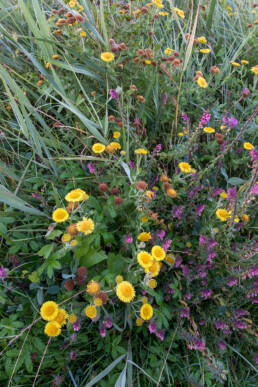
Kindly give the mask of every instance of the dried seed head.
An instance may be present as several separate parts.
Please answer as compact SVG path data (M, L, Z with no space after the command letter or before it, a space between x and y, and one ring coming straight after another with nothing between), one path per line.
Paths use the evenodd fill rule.
M133 63L138 63L142 60L138 57L136 57L133 59Z
M100 291L102 292L97 293L96 297L101 299L102 300L102 304L105 305L108 301L109 298L106 292L104 291Z
M163 58L162 56L161 61L164 62L168 61L168 58L164 57Z
M213 74L218 73L220 73L220 71L218 67L216 66L212 66L209 71Z
M148 185L146 182L142 181L138 181L136 184L137 189L141 191L145 191L147 189Z
M124 43L120 43L119 46L120 49L123 50L127 50L128 48Z
M88 271L86 267L82 266L77 269L78 276L83 277L85 277L87 275Z
M121 205L123 201L121 197L118 196L114 198L114 204L117 205Z
M144 103L145 102L145 98L142 96L139 95L136 97L137 99L140 103Z
M176 51L172 54L176 57L179 57L181 55Z
M168 182L169 179L168 178L166 175L162 175L160 178L160 181L163 182Z
M115 188L112 188L110 192L111 192L111 195L117 195L121 192L120 191L119 189L114 187Z
M111 116L108 116L108 121L111 122L115 120L115 118L112 114Z
M79 22L84 22L84 18L80 15L75 15L76 20Z
M76 276L75 280L77 285L83 285L85 283L86 279L86 277L85 276L81 277L82 276Z
M72 223L74 224L70 224L67 228L67 233L72 236L77 236L79 233L78 229L77 231L76 223Z
M163 185L164 190L166 191L170 189L171 188L171 184L168 182L164 182Z
M106 183L103 183L99 184L98 188L101 193L105 193L108 189L108 185Z
M138 55L143 56L144 52L142 49L138 49L137 52Z
M174 66L179 67L181 65L181 61L178 59L174 59L172 63L173 63Z
M113 39L109 39L109 42L111 46L114 45L115 45L115 41Z
M67 291L71 291L74 287L75 284L74 283L73 279L69 279L65 282L64 286Z
M175 57L173 56L169 56L167 59L168 61L173 62L175 59Z
M76 202L69 202L66 208L69 213L70 213L76 209L78 208L78 203Z
M138 90L136 86L134 85L130 85L130 87L129 85L130 89L137 91Z

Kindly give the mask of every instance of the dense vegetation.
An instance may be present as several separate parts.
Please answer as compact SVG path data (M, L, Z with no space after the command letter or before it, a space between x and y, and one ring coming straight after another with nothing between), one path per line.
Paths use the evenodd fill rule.
M258 5L249 0L238 1L154 0L148 4L140 0L119 2L107 1L12 0L8 2L0 0L0 74L1 80L0 125L0 241L1 245L0 288L1 359L0 379L3 386L180 386L255 386L257 382L257 323L255 311L258 291L257 275L256 198L258 191L257 112L257 44Z

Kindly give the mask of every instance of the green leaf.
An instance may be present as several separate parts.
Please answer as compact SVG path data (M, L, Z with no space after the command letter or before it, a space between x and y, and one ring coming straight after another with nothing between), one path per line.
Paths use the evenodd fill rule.
M38 253L39 256L43 256L44 258L48 258L50 255L55 245L53 244L48 244L50 245L46 245L41 248Z
M235 185L241 185L245 183L245 180L242 179L237 177L233 177L228 180L228 184Z
M29 280L33 283L38 283L40 281L40 277L38 275L36 271L33 272L28 276Z
M209 32L210 30L211 32L212 23L214 19L214 13L217 1L218 0L212 0L210 4L209 14L208 14L206 26Z
M107 259L107 256L104 251L96 251L95 249L91 248L90 248L86 255L83 256L80 260L81 267L82 266L84 266L88 268Z
M33 363L31 358L31 354L28 352L26 357L25 360L25 365L28 372L28 373L32 373L33 371Z
M110 373L113 369L121 360L125 358L126 354L124 354L122 355L111 363L107 368L100 373L88 383L87 383L85 387L90 387L96 384L97 383Z

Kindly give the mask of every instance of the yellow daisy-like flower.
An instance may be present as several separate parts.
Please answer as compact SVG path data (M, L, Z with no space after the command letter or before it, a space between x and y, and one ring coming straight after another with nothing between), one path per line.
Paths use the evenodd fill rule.
M168 16L168 12L159 12L159 15L162 16Z
M133 286L130 282L126 281L123 281L117 285L116 290L116 294L117 296L122 302L127 303L131 302L134 299L135 295L135 290Z
M145 269L145 273L149 273L154 277L158 276L158 275L160 271L160 267L159 262L153 261L151 266Z
M78 245L78 241L76 240L72 240L74 241L71 241L70 245L73 247L76 247Z
M145 251L140 251L142 252L138 253L137 258L138 262L142 267L147 269L148 268L152 265L153 259L153 258L149 253Z
M97 313L97 310L95 306L93 305L91 305L87 307L85 311L86 316L92 319L96 317Z
M73 324L74 323L77 321L77 318L75 314L71 314L68 319L69 322Z
M106 146L100 143L97 143L93 145L92 148L93 152L98 154L104 152L106 147L104 147Z
M240 220L238 216L237 215L234 219L235 224L236 223L239 223Z
M148 218L144 216L144 217L141 218L141 221L144 223L148 222Z
M151 319L153 316L153 309L151 305L149 304L143 304L140 311L140 315L142 319L146 321Z
M142 242L145 242L151 239L151 237L150 232L146 233L148 232L143 232L136 238Z
M197 174L197 170L195 168L191 168L191 173L195 174L196 172Z
M166 261L172 265L174 265L175 261L175 257L172 255L167 255L165 259Z
M85 194L86 194L83 190L79 189L75 189L68 193L65 197L66 201L71 202L77 202L82 201Z
M177 9L179 8L174 7L174 9L176 13L180 18L184 19L185 18L185 14L183 10Z
M172 53L172 52L176 51L170 48L166 48L164 51L164 54L167 55L171 55Z
M85 31L81 31L80 34L81 37L86 37L87 33Z
M200 49L201 54L202 53L206 53L204 54L209 53L210 53L211 50L209 49Z
M62 237L62 242L69 242L71 239L72 238L70 234L64 234Z
M72 0L69 2L69 6L72 8L74 8L76 4L76 2Z
M197 40L198 42L203 44L207 43L207 42L206 38L202 36L202 37L197 38Z
M105 52L101 54L101 60L105 62L110 62L114 60L114 58L115 58L113 53L109 52Z
M177 196L177 192L173 189L171 188L166 191L166 192L168 196L172 198L176 198Z
M95 281L94 282L93 280L89 282L86 289L86 292L90 293L92 295L99 293L100 289L100 285L99 282Z
M241 60L241 63L244 64L249 64L249 61L245 60Z
M67 320L68 316L67 312L64 309L60 308L58 310L58 314L54 320L52 321L56 321L61 327L66 324L66 320Z
M203 77L199 77L197 81L197 84L202 88L207 88L208 86L207 82L206 81Z
M236 67L240 67L242 65L234 61L230 61L229 63Z
M186 173L192 172L191 171L191 167L188 163L184 162L180 162L178 165L179 169L180 167L181 172Z
M247 223L251 220L250 219L249 215L245 214L243 214L241 218L241 220L245 222L246 223Z
M145 295L143 298L142 296L142 303L148 303L148 299Z
M186 246L190 248L191 246L192 248L192 243L190 242L188 242L187 241Z
M226 192L222 192L220 195L223 199L227 198L228 196Z
M49 336L50 337L57 337L61 332L61 327L56 321L52 321L47 323L44 330L45 334Z
M206 127L202 130L204 130L204 132L209 133L214 133L215 131L216 130L210 127Z
M117 142L111 142L110 145L111 146L115 149L118 150L116 149L121 149L121 145Z
M166 254L163 248L159 246L155 245L157 246L153 246L151 253L152 253L152 257L157 261L161 261L165 259L166 255Z
M137 318L136 323L137 326L142 326L143 322L144 321L140 318Z
M51 301L46 301L41 307L40 312L41 316L44 320L49 321L53 320L57 317L58 313L58 306L55 302Z
M76 226L77 230L84 233L84 235L88 235L92 233L94 229L95 226L93 220L90 218L83 217L83 220L77 223Z
M184 135L184 133L183 132L179 132L178 135L178 136L183 137Z
M256 75L258 75L258 65L255 65L255 66L251 68L251 72L252 72Z
M114 139L115 138L119 138L121 135L121 133L117 131L116 130L113 134Z
M116 283L121 283L123 280L123 276L121 275L117 275L115 279Z
M254 148L254 147L251 143L247 142L245 143L244 144L244 148L248 150L250 150Z
M54 221L59 223L64 222L69 218L69 214L65 209L59 208L57 209L53 212L52 217Z
M150 279L148 282L148 286L153 289L157 287L157 281L154 279Z
M97 298L94 299L94 304L97 306L102 306L103 303L102 300L103 299Z
M148 60L143 61L146 63L144 64L150 65L152 63L150 62L152 61Z
M126 153L123 149L120 153L122 156L125 155L126 155Z
M164 6L161 0L152 0L152 3L158 7L159 8L163 8Z
M229 212L225 209L219 209L221 208L217 209L216 214L217 217L222 221L227 221L227 220L229 216Z

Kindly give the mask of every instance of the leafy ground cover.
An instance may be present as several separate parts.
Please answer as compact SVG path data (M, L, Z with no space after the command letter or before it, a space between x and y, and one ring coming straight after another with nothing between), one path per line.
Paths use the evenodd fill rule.
M1 158L0 163L0 241L1 245L0 290L1 384L8 386L175 386L255 386L257 378L257 322L255 310L258 288L256 220L257 171L257 47L256 42L258 5L251 1L144 1L19 1L0 1L0 74L1 78L0 127Z

